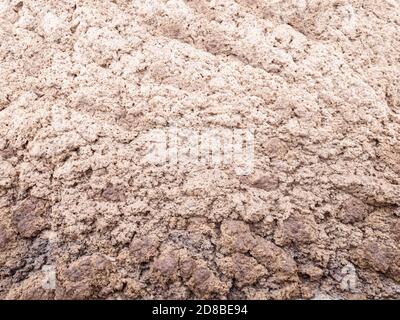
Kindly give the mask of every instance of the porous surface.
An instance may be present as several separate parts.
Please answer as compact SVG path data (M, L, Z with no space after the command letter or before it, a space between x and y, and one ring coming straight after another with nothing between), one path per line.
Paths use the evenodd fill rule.
M0 299L186 299L201 298L224 299L400 299L400 4L398 0L209 0L136 0L132 1L28 0L0 0ZM197 164L180 167L144 163L146 131L171 125L190 128L253 128L255 137L254 173L239 177L230 164L216 167ZM47 285L48 270L55 271L55 285Z

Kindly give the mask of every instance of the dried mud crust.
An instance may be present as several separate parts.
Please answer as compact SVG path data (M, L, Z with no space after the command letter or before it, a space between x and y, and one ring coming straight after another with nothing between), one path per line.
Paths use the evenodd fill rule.
M400 4L397 0L365 1L278 1L248 0L144 1L2 0L0 4L0 291L0 299L109 299L172 298L309 299L400 298L400 84ZM166 127L171 124L192 128L255 128L255 170L250 176L238 177L230 166L213 168L195 165L179 168L144 164L146 130ZM55 270L55 285L45 286L46 270Z

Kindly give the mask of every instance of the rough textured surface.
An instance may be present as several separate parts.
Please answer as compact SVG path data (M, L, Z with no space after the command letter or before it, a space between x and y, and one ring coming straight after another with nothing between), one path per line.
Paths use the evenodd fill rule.
M171 0L97 1L61 0L0 0L0 298L17 299L141 298L346 299L400 298L400 5L398 0L274 0ZM143 164L145 131L170 125L194 128L255 128L255 171L249 176L237 176L229 165L215 168L200 164L181 168ZM51 269L56 281L51 285Z

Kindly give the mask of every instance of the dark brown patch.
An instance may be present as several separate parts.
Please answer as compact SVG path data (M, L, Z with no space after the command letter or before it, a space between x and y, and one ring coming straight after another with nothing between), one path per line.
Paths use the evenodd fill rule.
M178 260L175 254L173 253L165 253L160 256L160 257L156 259L153 265L153 272L160 275L165 278L169 279L173 278L177 271L178 265Z
M9 239L8 238L6 230L4 226L2 225L0 225L0 249L1 249L5 248L7 244Z
M24 200L17 205L13 211L12 220L18 232L22 237L29 238L37 236L41 231L48 227L48 224L45 219L48 210L47 203L43 200L31 197Z
M355 263L361 267L371 269L378 272L386 273L390 267L394 257L393 251L387 246L375 240L368 240L363 243L361 247L355 250L353 258Z
M339 220L344 223L349 224L362 221L368 216L369 212L369 207L360 200L356 198L351 198L343 202L341 209L339 213Z
M316 223L311 217L303 215L298 214L296 215L291 215L288 219L283 222L283 234L286 239L294 243L300 244L307 243L311 243L315 241L317 237L316 230Z

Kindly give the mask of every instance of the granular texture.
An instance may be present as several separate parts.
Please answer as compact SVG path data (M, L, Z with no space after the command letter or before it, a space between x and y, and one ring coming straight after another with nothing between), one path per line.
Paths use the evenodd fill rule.
M396 0L136 0L132 1L56 0L0 0L0 298L5 299L314 299L400 299L400 2ZM185 166L147 164L145 133L155 128L167 128L173 125L184 128L254 129L254 163L251 175L237 175L232 165L189 164Z

